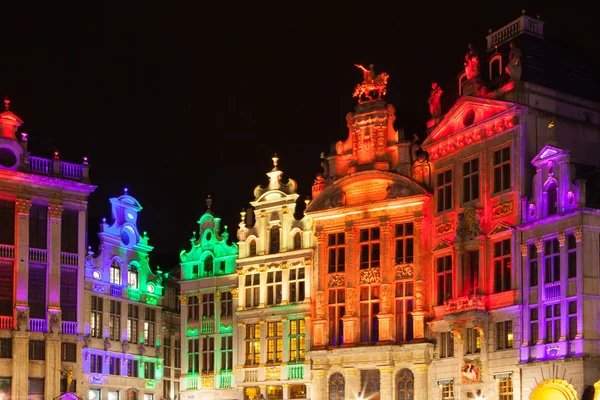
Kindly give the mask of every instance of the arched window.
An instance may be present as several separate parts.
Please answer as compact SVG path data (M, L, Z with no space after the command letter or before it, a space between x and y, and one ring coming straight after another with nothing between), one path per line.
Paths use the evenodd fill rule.
M399 371L396 376L396 380L397 400L414 400L414 376L411 370L405 368Z
M297 250L302 248L302 236L301 232L296 232L294 235L293 240L294 250Z
M329 381L329 400L345 400L345 381L344 376L340 373L335 373L330 376Z
M278 225L273 225L270 230L269 253L272 254L278 253L280 249L280 229Z
M213 257L211 256L207 256L204 260L204 276L211 275L213 275Z
M557 186L556 181L553 180L548 183L546 188L547 194L547 216L551 216L556 214L558 210L557 203Z
M251 240L249 244L249 256L256 256L257 254L257 245L256 240Z
M490 80L493 80L502 75L502 56L499 54L495 54L489 61L489 74Z
M121 271L119 263L117 260L114 260L111 265L110 270L110 283L113 284L121 284Z
M134 289L139 289L139 277L137 268L135 266L131 266L129 267L128 276L128 286Z

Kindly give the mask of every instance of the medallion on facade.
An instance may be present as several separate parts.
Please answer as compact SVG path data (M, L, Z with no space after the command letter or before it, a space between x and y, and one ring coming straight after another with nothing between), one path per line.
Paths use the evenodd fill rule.
M464 363L461 369L462 384L478 383L481 382L481 376L482 364L480 359L469 359L465 358Z

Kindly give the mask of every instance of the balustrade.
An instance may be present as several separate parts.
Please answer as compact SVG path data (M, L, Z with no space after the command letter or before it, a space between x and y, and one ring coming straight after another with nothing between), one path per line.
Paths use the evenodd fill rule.
M62 333L65 334L77 335L78 326L77 322L66 321L62 321Z
M16 247L12 245L8 245L0 244L0 259L3 259L14 260L15 248Z
M64 266L68 266L77 267L78 263L79 255L75 253L70 253L62 252L61 255L61 265Z
M251 369L244 369L244 382L257 382L258 380L258 369L253 368Z
M29 262L47 263L47 250L43 249L39 249L31 248L29 250Z
M44 319L30 318L29 321L29 330L32 332L47 332L47 321Z
M0 316L0 330L11 330L13 329L14 321L14 317L10 316Z

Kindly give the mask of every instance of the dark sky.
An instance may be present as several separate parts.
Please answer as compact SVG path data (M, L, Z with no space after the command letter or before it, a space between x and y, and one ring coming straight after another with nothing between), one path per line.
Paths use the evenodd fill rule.
M155 249L152 264L160 263L164 270L177 263L179 250L189 248L189 239L206 207L205 199L209 193L213 199L213 210L228 224L231 237L235 237L240 210L252 200L254 186L266 183L273 153L278 153L284 176L296 178L302 199L309 195L314 175L320 171L319 154L337 140L346 140L345 116L356 104L351 90L363 77L353 65L374 63L376 71L390 73L387 100L397 107L397 127L423 135L430 84L433 79L442 85L447 111L456 92L456 81L469 41L484 54L487 29L497 29L518 17L524 7L529 15L541 15L547 35L577 44L598 60L596 13L581 7L568 9L565 2L532 1L475 2L335 1L135 2L137 6L96 2L66 2L58 6L49 2L18 2L19 7L3 3L0 56L0 96L9 95L12 101L11 109L25 121L20 130L28 132L35 155L51 157L52 144L66 161L79 162L84 155L90 158L92 183L99 187L90 198L90 241L94 246L101 217L110 217L109 197L120 195L124 187L143 204L139 230L147 230Z

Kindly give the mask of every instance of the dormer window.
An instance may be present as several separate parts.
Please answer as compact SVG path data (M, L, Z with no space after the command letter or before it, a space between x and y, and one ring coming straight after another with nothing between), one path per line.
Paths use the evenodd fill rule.
M278 225L275 225L271 227L270 231L269 252L270 254L274 254L279 252L280 248L280 229Z
M293 245L294 250L297 250L302 248L302 236L301 232L296 232L293 237Z
M112 284L116 284L120 285L121 283L121 270L118 261L114 260L111 265L110 270L110 283Z
M256 240L251 240L249 243L249 256L256 256L257 254L257 247Z
M213 275L213 257L211 256L207 256L204 260L204 275L206 276L208 275L209 276Z
M139 277L137 268L134 266L130 266L128 273L128 286L133 289L139 289Z
M555 180L552 180L547 183L546 187L547 197L547 216L551 216L556 214L558 210L557 203L557 185Z

